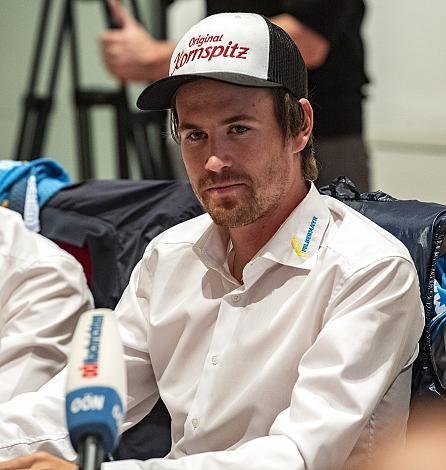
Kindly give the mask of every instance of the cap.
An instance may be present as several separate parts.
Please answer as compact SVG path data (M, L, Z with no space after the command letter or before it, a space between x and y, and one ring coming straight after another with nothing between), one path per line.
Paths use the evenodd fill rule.
M284 30L272 23L263 16L251 13L222 13L207 17L192 27L178 43L171 58L169 76L151 84L142 92L137 101L137 106L143 110L159 110L171 108L172 98L179 87L187 82L202 78L212 79L243 86L254 87L284 87L297 98L307 97L307 71L301 54L294 42Z

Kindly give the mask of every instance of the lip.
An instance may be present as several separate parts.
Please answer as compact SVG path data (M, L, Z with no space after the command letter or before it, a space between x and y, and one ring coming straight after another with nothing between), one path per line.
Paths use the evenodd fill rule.
M239 188L243 186L243 184L241 183L232 183L230 184L225 184L213 186L206 189L206 192L210 193L219 194L225 194L238 189Z

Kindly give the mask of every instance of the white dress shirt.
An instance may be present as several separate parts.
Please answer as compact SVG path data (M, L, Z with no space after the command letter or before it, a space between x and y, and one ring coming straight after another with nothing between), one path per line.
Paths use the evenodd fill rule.
M320 196L313 185L308 195L283 224L275 235L244 268L242 286L231 275L227 266L228 232L214 225L207 214L169 229L151 242L141 262L136 267L116 311L127 356L128 390L127 428L140 420L161 396L172 417L172 449L167 458L144 462L126 461L103 463L102 469L193 470L324 470L362 467L389 435L399 440L404 435L410 396L411 364L417 354L424 319L416 272L406 248L395 238L347 206L327 196ZM36 398L20 399L0 409L0 457L4 459L42 448L72 459L65 430L53 417L63 409L57 385L36 407ZM17 409L21 406L38 415L39 423L25 420L20 427L15 424Z
M21 393L36 390L62 369L66 363L72 334L79 314L92 306L92 298L85 279L81 265L70 255L45 238L26 229L19 214L4 208L0 208L0 403L9 400L14 396Z

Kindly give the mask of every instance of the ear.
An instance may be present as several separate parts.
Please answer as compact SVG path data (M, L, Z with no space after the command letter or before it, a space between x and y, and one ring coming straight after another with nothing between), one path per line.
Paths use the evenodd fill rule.
M301 107L304 115L304 119L301 130L293 138L294 153L300 152L304 149L311 137L313 128L313 111L312 107L310 103L307 99L303 98L299 100L299 102Z

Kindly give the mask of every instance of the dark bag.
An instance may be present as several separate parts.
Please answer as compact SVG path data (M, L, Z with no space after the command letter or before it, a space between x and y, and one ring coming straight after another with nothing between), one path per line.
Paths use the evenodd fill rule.
M399 239L407 247L414 261L418 274L422 301L425 309L425 326L423 334L420 340L420 353L414 365L412 384L412 398L432 393L446 396L446 360L445 355L433 353L431 341L431 329L434 316L434 285L436 268L440 250L446 235L446 206L438 204L413 200L398 200L381 191L359 194L356 190L354 185L347 177L339 177L329 185L320 188L320 193L331 196L343 202L367 217Z
M96 307L114 308L129 280L131 272L136 264L141 258L148 243L158 234L174 225L201 214L203 210L187 181L173 181L89 180L64 188L51 198L41 212L41 234L55 241L77 258L83 266L92 291Z

